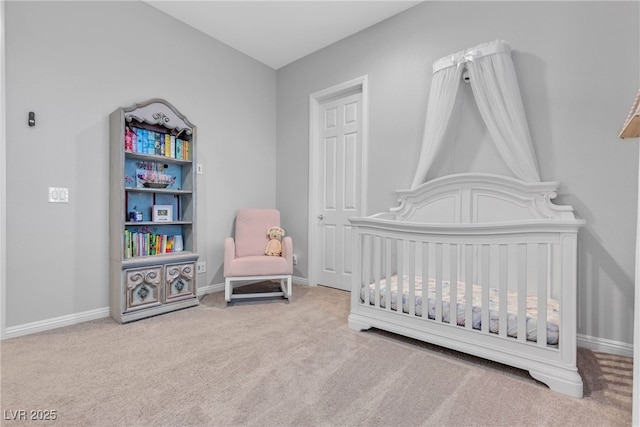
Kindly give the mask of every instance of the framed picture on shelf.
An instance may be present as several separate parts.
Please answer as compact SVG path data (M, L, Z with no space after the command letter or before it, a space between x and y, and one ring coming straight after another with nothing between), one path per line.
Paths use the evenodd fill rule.
M173 207L170 205L153 205L152 210L152 222L168 222L172 221L173 217L173 211L172 213Z

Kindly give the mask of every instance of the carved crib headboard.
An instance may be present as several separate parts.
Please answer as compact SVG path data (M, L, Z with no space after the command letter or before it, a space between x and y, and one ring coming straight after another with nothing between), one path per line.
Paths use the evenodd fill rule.
M389 209L393 219L412 222L444 224L467 224L541 220L575 220L572 206L553 205L552 199L556 197L556 191L559 186L559 182L542 182L532 183L501 175L472 173L464 173L445 176L426 182L411 190L397 190L399 206Z

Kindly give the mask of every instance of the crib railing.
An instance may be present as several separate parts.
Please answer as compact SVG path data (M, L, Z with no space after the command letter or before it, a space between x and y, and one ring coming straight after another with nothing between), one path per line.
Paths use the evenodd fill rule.
M575 258L575 246L572 250L564 249L565 245L575 245L575 232L562 233L554 223L483 226L467 224L445 225L431 225L369 220L359 224L356 220L354 247L354 290L357 282L359 292L352 292L353 303L412 317L421 317L430 322L447 323L451 326L543 347L557 344L558 335L548 336L548 326L553 330L559 324L574 331L566 335L575 345L575 320L563 323L563 319L575 319L575 289L562 289L575 285ZM396 304L392 305L392 287L390 283L392 277L397 277ZM548 309L552 311L554 324L549 324ZM435 309L430 314L429 293ZM416 304L421 299L421 313L417 313ZM537 307L530 306L536 300ZM458 324L459 317L465 321ZM573 273L567 268L573 266Z

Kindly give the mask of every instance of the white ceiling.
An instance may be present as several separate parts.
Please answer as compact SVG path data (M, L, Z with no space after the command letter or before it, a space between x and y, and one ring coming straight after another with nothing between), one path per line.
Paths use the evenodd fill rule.
M277 1L263 0L259 1L181 0L148 0L146 3L259 61L274 69L278 69L294 61L422 2L420 1L388 0L359 0L355 1L339 0L310 1L302 0Z

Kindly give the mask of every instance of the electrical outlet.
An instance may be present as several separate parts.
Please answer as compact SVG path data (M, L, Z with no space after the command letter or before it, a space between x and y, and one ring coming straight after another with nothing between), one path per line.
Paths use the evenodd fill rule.
M294 253L293 256L293 264L296 265L297 265L297 254Z
M202 261L203 262L198 262L196 267L197 269L197 273L205 273L206 271L206 262Z

